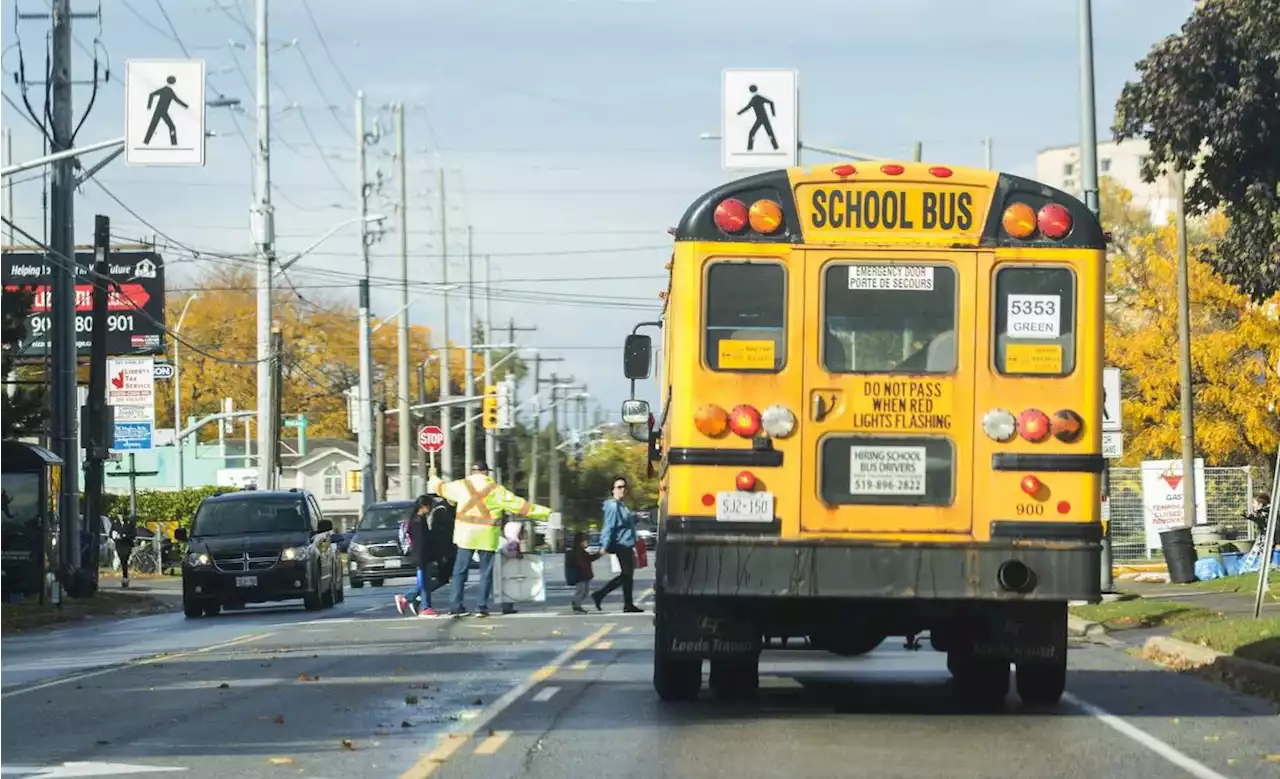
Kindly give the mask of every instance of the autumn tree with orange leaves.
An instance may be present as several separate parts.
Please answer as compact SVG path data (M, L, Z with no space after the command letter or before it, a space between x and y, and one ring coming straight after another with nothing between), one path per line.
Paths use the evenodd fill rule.
M1239 288L1229 283L1198 257L1206 256L1223 240L1228 228L1226 217L1218 213L1191 220L1188 228L1190 308L1196 452L1211 466L1263 465L1280 445L1280 424L1276 414L1280 398L1280 294L1256 304ZM1122 370L1122 414L1124 422L1124 465L1180 456L1181 417L1178 341L1177 270L1177 234L1174 225L1153 226L1145 212L1133 206L1130 192L1105 179L1102 183L1102 219L1114 238L1108 262L1108 292L1117 298L1108 308L1106 327L1106 363Z
M221 412L223 399L230 396L237 410L256 408L256 310L255 280L250 269L219 266L192 284L195 291L168 295L166 320L174 328L189 297L196 294L181 325L180 367L183 417L198 417ZM310 297L303 299L287 287L276 291L272 307L284 341L282 364L282 412L285 416L302 413L307 416L309 436L349 438L345 389L357 385L359 373L357 311L350 305ZM375 387L389 408L396 407L397 328L391 323L375 331L372 338ZM429 327L411 327L410 360L417 364L426 361L435 347ZM157 382L157 426L172 426L173 382ZM452 350L450 372L455 395L464 384L462 350ZM425 375L428 400L438 399L439 365L433 359ZM216 436L216 426L210 425L201 432L202 441ZM416 378L412 390L417 398Z

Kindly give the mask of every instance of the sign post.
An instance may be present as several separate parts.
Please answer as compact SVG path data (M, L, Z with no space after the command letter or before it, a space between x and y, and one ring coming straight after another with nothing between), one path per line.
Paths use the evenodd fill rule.
M201 60L132 60L126 60L125 111L126 124L125 156L129 166L188 166L203 167L205 163L205 62Z
M789 69L726 69L722 72L721 141L722 163L725 169L772 169L795 167L798 163L798 71Z
M1105 459L1119 459L1123 454L1123 444L1121 398L1121 371L1117 368L1103 368L1103 392L1102 453Z

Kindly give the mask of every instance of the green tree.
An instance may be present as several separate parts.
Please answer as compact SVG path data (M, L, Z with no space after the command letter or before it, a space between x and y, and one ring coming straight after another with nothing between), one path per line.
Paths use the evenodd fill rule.
M43 387L19 385L11 398L7 392L0 392L0 434L5 439L34 434L39 431L45 419L48 405ZM6 379L15 373L17 352L20 344L27 336L26 318L30 315L34 301L34 293L26 287L12 290L6 288L0 297L2 304L2 323L0 327L4 350L1 369ZM26 378L30 373L26 371L17 371L19 378Z
M1119 98L1113 131L1118 141L1141 136L1151 150L1143 169L1144 179L1154 181L1161 168L1197 171L1187 193L1188 208L1203 213L1220 206L1230 222L1225 238L1203 255L1218 273L1259 303L1280 292L1280 0L1201 0L1180 32L1159 42L1137 65L1140 79L1125 85Z

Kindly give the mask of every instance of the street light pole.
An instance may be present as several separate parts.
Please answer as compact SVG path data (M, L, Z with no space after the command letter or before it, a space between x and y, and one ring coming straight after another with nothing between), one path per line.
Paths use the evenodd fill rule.
M180 491L184 489L184 459L185 451L183 441L176 439L176 431L180 430L182 425L181 408L180 357L180 341L177 336L180 336L183 322L191 303L201 295L198 291L189 297L185 303L174 331L174 372L173 383L176 462L176 488Z

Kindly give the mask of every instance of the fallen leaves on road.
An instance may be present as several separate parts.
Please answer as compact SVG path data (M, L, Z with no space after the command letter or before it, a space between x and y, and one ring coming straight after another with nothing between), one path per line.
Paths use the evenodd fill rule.
M405 695L404 702L408 705L417 705L419 702L419 697L415 695Z
M283 725L285 721L285 717L282 715L276 715L274 719L275 724L279 725Z
M304 672L297 677L297 681L315 681L319 680L319 676L311 676Z
M1264 760L1269 762L1280 763L1280 754L1269 754L1264 756Z
M218 687L218 689L228 689L230 685L228 684L230 683L222 682Z
M354 751L356 748L354 743L352 739L347 738L342 740L342 745L344 749Z
M290 765L295 763L294 759L290 757L270 757L269 762L276 765Z
M413 727L412 723L406 720L403 720L400 725L401 728L409 728Z

